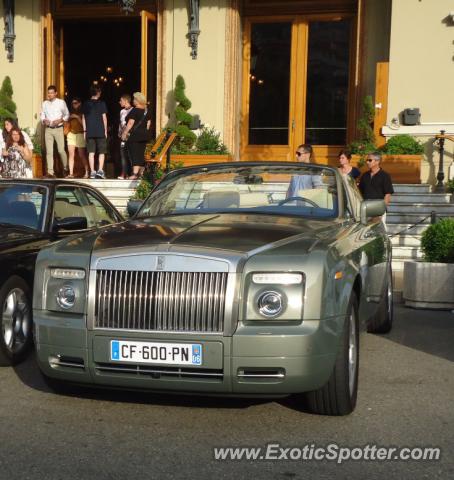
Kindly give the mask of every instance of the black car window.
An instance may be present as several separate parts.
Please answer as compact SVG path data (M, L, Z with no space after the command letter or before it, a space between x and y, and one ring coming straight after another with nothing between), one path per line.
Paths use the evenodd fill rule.
M47 196L47 188L36 185L2 183L0 186L0 224L31 228L42 232L44 215Z

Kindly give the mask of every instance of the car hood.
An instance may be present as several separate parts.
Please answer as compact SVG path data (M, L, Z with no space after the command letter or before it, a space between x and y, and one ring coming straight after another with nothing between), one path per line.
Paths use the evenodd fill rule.
M328 220L314 220L297 217L284 217L272 215L242 214L218 214L210 216L202 215L186 215L132 220L104 230L97 236L94 246L94 251L121 248L129 246L140 247L154 246L158 244L168 244L169 247L188 246L195 248L220 249L227 250L244 254L278 246L293 241L303 240L305 251L321 238L326 238L334 230L339 229L339 222L332 219Z

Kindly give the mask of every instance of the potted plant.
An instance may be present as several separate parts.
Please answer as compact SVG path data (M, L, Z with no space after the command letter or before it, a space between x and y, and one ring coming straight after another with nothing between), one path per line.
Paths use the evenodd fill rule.
M406 134L399 134L392 137L379 149L383 154L383 168L392 176L394 183L420 183L421 164L422 156L424 149L423 145L410 135Z
M428 227L422 234L421 247L424 257L424 262L404 262L404 284L403 297L406 305L415 308L454 309L454 218L446 218Z
M171 128L177 133L177 137L172 148L172 160L175 162L180 162L185 166L221 162L230 160L230 155L227 148L221 139L220 133L215 128L208 125L203 125L198 131L198 135L191 130L191 126L193 123L193 116L188 112L192 105L185 92L186 87L185 82L182 76L178 75L176 79L174 93L176 104L174 115L175 119L175 123Z

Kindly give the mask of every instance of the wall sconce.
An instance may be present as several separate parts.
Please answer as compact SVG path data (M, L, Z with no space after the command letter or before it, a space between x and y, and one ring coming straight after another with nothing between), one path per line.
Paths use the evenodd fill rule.
M7 58L9 62L13 62L14 58L14 41L16 37L15 32L14 25L15 9L14 0L3 0L4 20L4 32L3 41L5 44L5 49L7 52Z
M198 37L200 33L199 26L199 0L189 0L189 30L188 32L189 44L191 48L191 53L192 59L197 59L198 51Z

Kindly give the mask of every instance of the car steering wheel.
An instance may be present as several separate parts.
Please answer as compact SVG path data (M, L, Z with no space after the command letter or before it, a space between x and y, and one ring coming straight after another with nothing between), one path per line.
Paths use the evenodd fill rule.
M298 196L291 196L293 197L286 198L278 202L278 206L282 206L291 201L302 201L316 208L320 208L320 206L313 201L304 197Z

